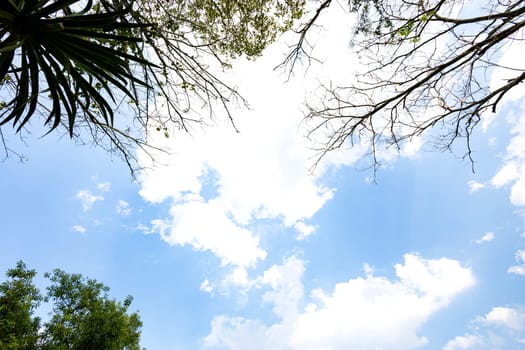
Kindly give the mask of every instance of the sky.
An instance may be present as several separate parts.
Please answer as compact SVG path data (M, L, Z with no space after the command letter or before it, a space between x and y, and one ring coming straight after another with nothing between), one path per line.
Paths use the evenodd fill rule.
M433 152L423 138L406 145L399 155L389 151L382 154L385 164L375 175L367 167L366 145L333 152L312 172L314 157L302 123L305 102L321 79L342 80L358 63L347 49L350 33L348 20L334 7L325 16L325 29L318 29L316 51L323 61L290 77L275 69L287 47L281 42L269 48L260 60L236 62L230 76L252 108L234 111L238 133L220 117L213 125L186 134L172 129L169 137L151 140L171 151L156 156L161 166L149 167L148 157L138 152L139 161L148 168L134 180L123 162L94 147L75 145L66 137L29 138L27 145L8 134L9 141L27 158L23 163L12 158L0 163L0 269L3 273L20 259L39 273L35 281L39 287L47 286L43 273L58 268L97 279L111 288L111 296L121 300L130 294L135 298L130 309L139 311L143 324L141 345L149 349L444 349L525 349L525 105L522 86L506 98L496 116L485 116L473 139L475 167L461 157L461 143L451 152ZM506 47L501 59L512 63L523 49L515 45ZM496 84L502 73L495 70L489 84Z

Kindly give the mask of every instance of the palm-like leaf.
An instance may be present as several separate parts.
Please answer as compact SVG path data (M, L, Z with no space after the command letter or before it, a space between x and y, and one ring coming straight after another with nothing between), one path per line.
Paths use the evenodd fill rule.
M142 80L135 78L130 69L130 63L136 63L143 66L150 66L149 62L137 56L115 48L124 42L135 42L141 41L130 34L134 28L147 26L142 23L131 23L119 20L125 15L125 10L96 13L92 11L92 0L88 1L82 10L74 12L69 8L80 0L1 0L0 5L0 80L8 75L13 77L15 90L14 95L0 115L0 126L11 121L18 132L30 119L34 114L42 97L48 96L52 103L46 106L49 110L46 122L52 130L61 124L65 124L72 137L78 110L83 111L95 122L94 108L102 116L106 125L112 125L114 112L111 103L115 101L114 87L123 92L136 102L136 96L130 92L129 86L133 84L146 85Z

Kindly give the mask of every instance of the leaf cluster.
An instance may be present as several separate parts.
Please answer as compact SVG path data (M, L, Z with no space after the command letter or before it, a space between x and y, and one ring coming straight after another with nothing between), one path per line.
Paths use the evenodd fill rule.
M0 349L12 350L23 349L35 349L38 339L38 331L40 322L39 318L32 316L34 311L42 299L41 295L37 288L33 285L32 280L36 274L36 271L27 269L24 263L19 261L15 268L7 271L8 280L0 284Z
M179 5L183 10L182 16L191 19L190 29L205 42L210 43L218 53L232 57L244 55L249 58L259 56L265 48L275 40L278 35L288 30L296 20L302 17L305 0L289 0L285 1L279 0L251 0L247 1L233 0L214 1L210 0L179 0Z
M42 296L32 281L36 274L35 270L29 270L21 260L14 269L7 270L8 280L0 284L0 349L68 350L77 349L139 350L140 330L142 324L137 313L127 314L133 298L129 296L121 302L108 298L109 288L101 283L77 274L70 274L58 269L44 275L51 283L45 296ZM32 315L42 301L51 303L53 312L49 321L42 324L39 318Z
M141 58L110 46L116 43L136 42L140 40L131 36L118 34L115 31L147 26L143 23L130 23L119 21L128 10L124 9L102 13L92 13L93 2L88 0L83 8L75 12L70 6L77 4L79 0L10 0L0 2L0 78L9 79L14 90L11 100L6 103L0 116L0 126L11 122L18 132L26 125L40 105L48 110L45 122L51 132L60 125L64 125L72 137L76 119L81 111L93 122L99 122L94 110L102 117L105 124L113 125L113 107L108 100L115 101L114 89L119 90L135 101L136 97L129 90L130 83L146 85L146 83L136 78L130 70L130 62L146 65L150 64ZM49 101L41 102L47 97Z
M123 158L132 172L137 169L137 148L155 160L151 151L157 150L152 142L160 129L167 138L172 130L191 131L193 125L208 124L216 115L215 110L221 111L235 127L230 109L231 104L247 105L235 88L221 79L221 71L231 67L231 60L241 56L255 58L282 33L290 28L294 22L302 16L306 0L219 0L5 0L0 3L0 136L6 156L15 152L8 146L2 132L2 126L13 126L17 132L29 130L29 122L36 115L43 115L45 125L50 130L64 130L78 142L94 144Z

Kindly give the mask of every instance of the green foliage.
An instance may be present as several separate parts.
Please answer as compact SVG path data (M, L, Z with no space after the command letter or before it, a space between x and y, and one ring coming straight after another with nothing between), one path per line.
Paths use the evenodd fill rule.
M16 76L15 93L0 115L0 125L11 122L17 131L21 130L32 117L44 96L49 96L51 108L47 115L46 121L51 131L63 123L72 137L77 114L81 111L85 113L96 123L94 109L102 116L106 124L113 125L113 108L108 101L108 97L114 101L113 89L118 89L134 99L127 86L131 83L146 85L132 74L128 63L133 62L148 65L147 61L110 46L115 43L135 42L139 39L126 35L119 35L116 31L146 26L139 23L122 23L118 19L125 14L124 10L96 14L91 12L92 1L87 2L84 8L76 13L69 7L77 4L80 0L60 0L51 2L50 0L11 0L0 2L0 77L4 80L6 75ZM106 96L99 93L102 88ZM63 112L67 115L64 121ZM98 84L99 88L93 87Z
M71 137L83 144L92 143L123 158L133 174L136 158L136 146L146 151L150 148L148 133L158 125L165 127L175 123L181 130L189 130L186 124L206 122L201 116L214 116L214 107L222 111L233 121L229 108L231 103L245 102L238 92L217 76L215 67L231 68L231 59L239 57L255 58L282 33L291 28L294 22L302 16L306 0L39 0L0 0L0 141L6 155L13 151L6 145L1 132L3 126L11 126L18 132L25 130L30 131L28 122L41 114L48 130L66 130ZM132 118L115 118L119 112Z
M70 274L58 269L44 275L52 282L43 301L52 303L53 310L50 320L40 327L40 320L32 315L42 298L32 281L36 271L27 269L23 262L19 262L16 268L8 271L7 275L9 280L0 285L0 349L71 350L99 349L110 350L139 350L140 330L142 324L137 313L127 314L132 301L131 295L121 302L109 298L108 294L109 288L101 283L78 274Z
M248 57L255 57L260 55L265 47L274 41L277 35L291 28L293 23L302 16L305 0L224 0L220 1L210 0L178 0L178 9L182 9L181 18L190 18L190 29L204 41L211 44L218 52L232 57L236 57L244 54Z
M25 350L36 349L38 336L38 331L40 320L32 316L35 309L39 304L41 297L40 293L34 285L32 281L36 273L34 270L28 270L25 264L20 260L14 269L9 269L6 273L8 280L0 284L0 349L5 350Z
M404 37L408 36L411 32L414 26L414 22L412 21L408 21L407 23L398 29L398 35Z
M56 270L51 274L46 274L53 284L48 288L47 300L53 302L53 310L54 314L50 321L46 324L43 349L69 349L105 349L110 350L127 349L131 350L140 349L139 342L141 323L137 313L128 315L127 310L132 300L130 296L122 303L109 299L107 294L109 288L94 280L87 279L77 274L68 274L60 270Z

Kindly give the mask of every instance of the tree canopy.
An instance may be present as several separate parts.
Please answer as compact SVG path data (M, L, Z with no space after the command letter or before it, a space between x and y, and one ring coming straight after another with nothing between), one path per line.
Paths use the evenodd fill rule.
M242 56L255 59L281 33L289 29L302 14L305 0L223 1L191 0L150 1L142 0L113 1L107 0L8 0L0 3L0 101L0 135L7 156L12 151L5 142L1 128L10 125L18 132L29 130L28 123L40 120L49 131L60 130L79 141L93 143L124 158L130 168L134 171L136 146L147 149L149 132L159 132L169 138L168 126L174 123L181 129L189 130L192 123L201 123L214 116L214 110L218 105L231 120L230 103L238 101L244 102L236 90L218 77L218 72L229 67L231 58Z
M8 270L6 274L8 280L0 284L0 348L8 350L23 349L35 349L38 341L38 334L40 319L32 316L42 297L38 289L34 286L32 281L36 274L34 270L28 270L24 263L20 261L15 268Z
M132 301L131 295L121 302L108 298L109 288L101 283L78 274L70 274L58 269L44 275L52 282L47 288L47 293L43 296L33 283L36 272L27 268L21 260L14 268L7 271L7 280L0 284L0 349L66 350L77 349L106 349L110 350L139 349L140 331L142 324L137 313L127 313ZM42 301L52 304L52 314L47 322L42 323L40 318L33 315L35 311Z
M510 45L519 45L523 38L525 22L525 2L488 0L484 3L441 0L418 1L396 0L350 0L348 4L357 17L351 42L360 66L365 68L348 77L346 84L336 85L324 81L318 98L307 101L308 111L306 118L311 137L316 140L320 159L329 151L363 142L370 147L374 170L381 164L378 150L391 147L399 149L408 141L432 133L432 143L440 150L450 149L457 139L465 139L466 148L464 155L472 161L471 136L483 115L496 113L503 98L525 80L525 69L523 65L502 65L499 58ZM315 25L324 10L332 4L331 0L321 1L315 12L297 30L299 39L283 64L291 70L299 59L310 58L311 51L308 42L311 27ZM503 78L495 84L491 84L490 76L497 68Z
M172 0L166 1L118 0L7 0L0 5L0 132L6 156L14 152L6 142L1 129L11 125L20 134L29 129L29 122L41 121L49 131L58 130L81 142L92 143L123 157L132 171L136 166L136 147L148 150L152 133L168 138L173 127L188 131L196 124L206 123L220 111L234 124L230 109L233 102L246 103L238 91L223 80L222 70L227 70L237 57L257 58L281 33L293 30L299 38L282 64L292 71L299 60L312 58L309 44L313 28L333 1L280 0L246 1ZM403 144L432 130L439 149L448 149L459 138L466 138L466 156L471 157L470 138L482 115L495 112L503 97L525 79L523 67L500 66L498 60L502 49L521 40L524 25L525 5L523 1L486 0L486 4L458 1L348 0L348 9L355 14L351 44L359 55L359 64L366 69L348 77L348 83L337 86L324 81L321 95L307 101L308 111L306 120L320 156L345 145L364 143L370 146L375 168L381 163L376 150L386 147L400 148ZM506 78L499 86L490 86L487 77L495 68L503 70Z

